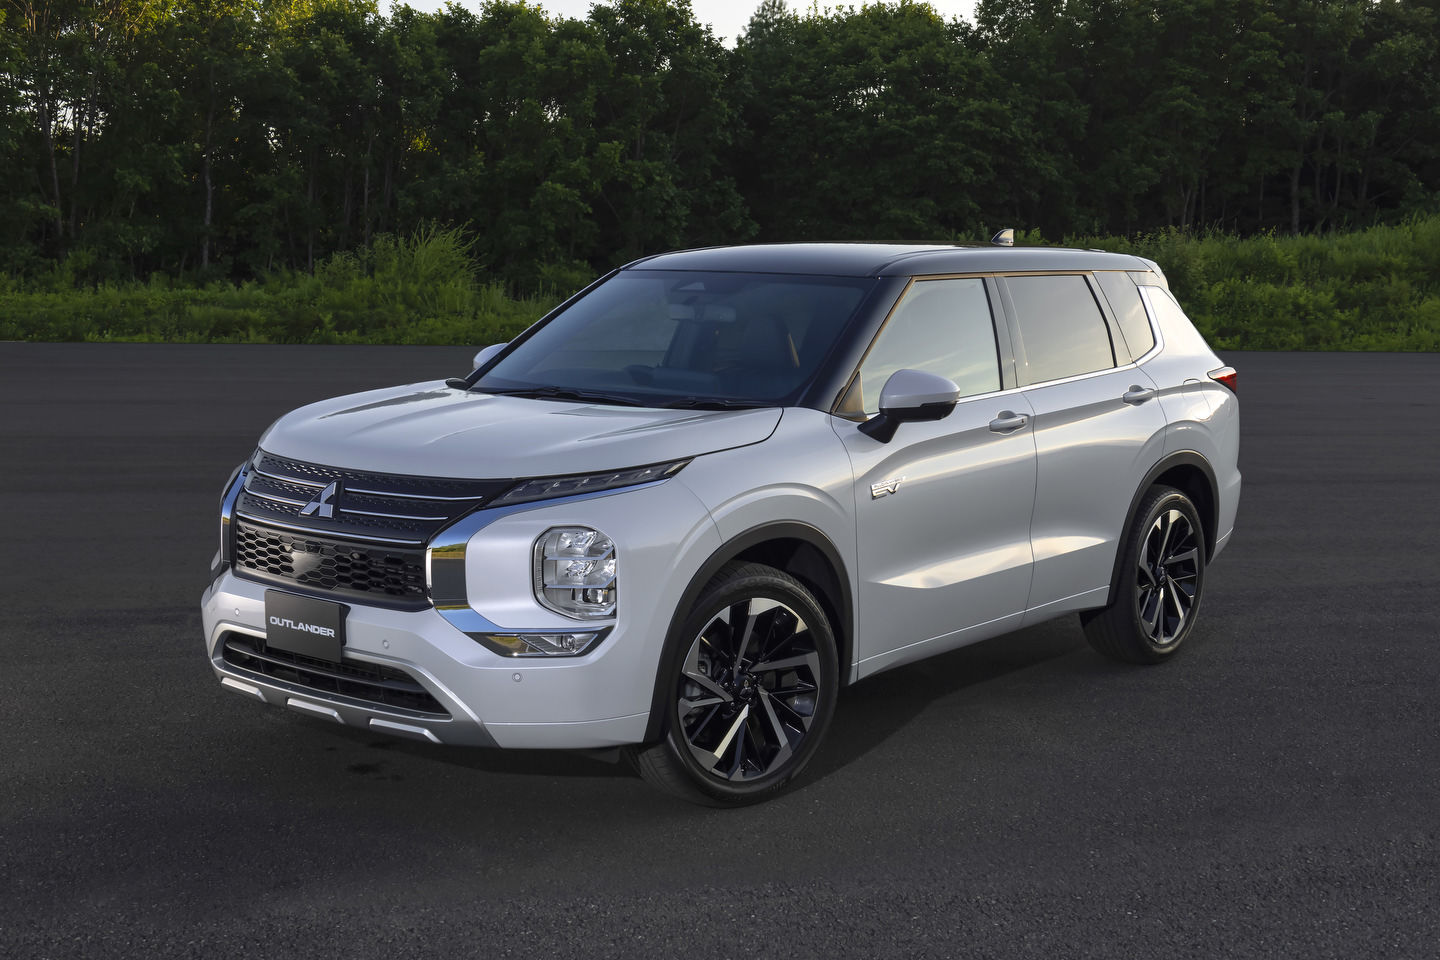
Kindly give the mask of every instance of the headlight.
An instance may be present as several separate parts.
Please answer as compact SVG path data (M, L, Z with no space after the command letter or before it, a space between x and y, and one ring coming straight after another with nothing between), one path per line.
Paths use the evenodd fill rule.
M585 620L614 617L617 603L617 563L615 543L599 531L586 527L561 527L551 529L537 539L533 551L533 576L536 599L545 607L568 617Z
M490 507L568 496L636 485L663 479L673 475L686 465L690 460L681 460L616 471L526 480L516 485L489 503Z

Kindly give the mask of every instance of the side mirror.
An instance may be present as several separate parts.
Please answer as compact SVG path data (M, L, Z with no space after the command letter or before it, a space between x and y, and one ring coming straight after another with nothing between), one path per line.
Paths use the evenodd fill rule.
M493 358L508 345L505 343L490 345L482 349L474 356L472 369L478 369Z
M475 371L495 357L507 344L493 344L482 349L474 356L472 371L468 377L452 377L445 381L447 387L464 391L469 390L475 378Z
M901 369L891 375L882 389L878 415L859 425L859 430L881 443L889 443L901 422L940 421L952 412L960 396L960 388L952 380L935 374L913 369Z

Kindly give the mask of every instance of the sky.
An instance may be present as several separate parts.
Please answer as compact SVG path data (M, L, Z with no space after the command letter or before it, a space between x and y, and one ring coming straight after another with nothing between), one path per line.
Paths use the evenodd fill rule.
M697 20L711 26L715 35L728 47L732 47L761 0L690 0ZM553 15L584 19L595 0L539 0L539 5ZM931 6L947 19L958 16L973 20L975 0L929 0ZM441 8L446 0L403 0L407 5L420 10L433 11ZM789 0L788 5L791 10L808 10L811 5L810 0ZM481 0L455 0L462 6L474 10L479 8ZM837 3L819 3L821 9L841 5ZM857 0L853 4L858 7L862 4ZM388 4L381 2L380 7L385 8Z

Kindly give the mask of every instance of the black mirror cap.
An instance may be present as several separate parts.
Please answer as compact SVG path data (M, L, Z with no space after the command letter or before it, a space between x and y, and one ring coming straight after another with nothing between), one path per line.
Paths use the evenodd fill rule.
M951 400L924 404L916 407L893 409L882 408L878 415L860 424L858 430L880 443L889 443L893 438L901 422L930 422L942 420L952 413L958 401Z
M928 403L915 407L906 408L898 410L886 410L882 409L881 413L893 417L901 422L923 422L938 421L944 419L950 415L956 407L958 400L949 400Z

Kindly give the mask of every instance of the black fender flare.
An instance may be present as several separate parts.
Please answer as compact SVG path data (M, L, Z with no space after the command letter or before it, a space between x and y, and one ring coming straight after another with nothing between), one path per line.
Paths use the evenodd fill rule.
M1160 476L1178 466L1192 466L1198 468L1208 486L1210 502L1218 512L1219 502L1218 487L1213 470L1208 461L1195 450L1185 450L1168 454L1151 467L1134 493L1128 509L1113 563L1107 606L1119 580L1124 552L1124 538L1128 536L1142 498ZM1213 550L1217 532L1212 529L1206 529L1204 548L1207 562Z
M832 567L839 585L840 596L836 599L837 613L841 622L833 625L841 648L838 652L842 686L851 664L847 663L853 620L853 595L846 566L832 541L817 527L798 521L774 521L755 526L726 541L700 566L687 585L672 614L652 686L652 698L644 742L653 742L660 738L662 721L668 700L668 678L673 675L675 658L683 655L677 638L704 588L726 564L757 545L774 540L798 540L816 549Z

